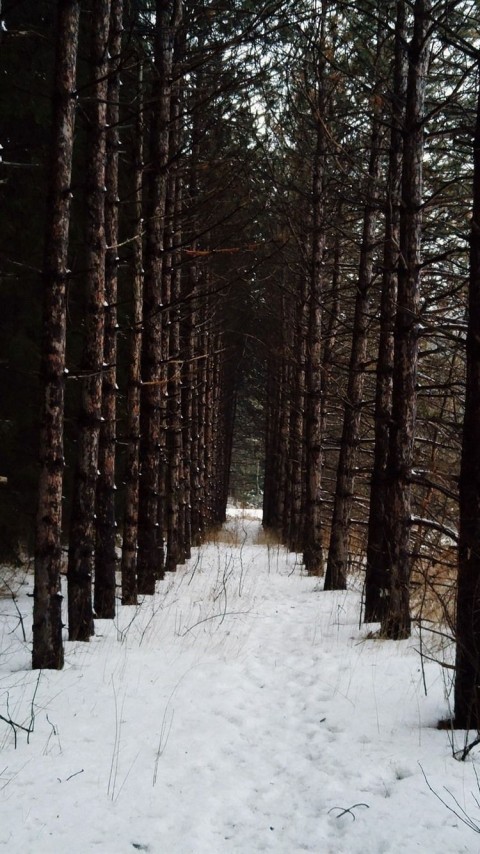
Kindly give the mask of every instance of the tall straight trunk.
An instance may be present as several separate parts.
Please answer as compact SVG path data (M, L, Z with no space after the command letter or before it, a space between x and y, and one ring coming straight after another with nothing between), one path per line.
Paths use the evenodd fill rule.
M373 277L373 262L376 243L377 207L377 194L380 166L380 147L381 141L379 112L376 106L372 119L371 143L364 215L358 279L356 293L351 352L340 449L337 472L332 522L324 589L346 589L349 552L349 539L354 498L355 471L360 433L368 339L370 294Z
M312 197L312 212L313 222L311 242L311 266L310 270L307 309L306 406L305 430L306 434L306 456L305 537L304 560L306 571L312 575L321 575L323 571L321 473L322 459L321 410L322 369L321 362L322 292L323 288L325 239L324 180L326 149L326 138L325 55L325 36L327 1L323 0L320 41L317 60L316 139L313 168Z
M206 358L204 350L205 299L204 295L198 305L196 313L197 331L194 330L195 356L194 392L192 402L192 441L191 454L192 486L192 542L196 547L201 544L205 528L204 521L205 516L204 503L202 454L205 422L205 412L204 399ZM196 281L196 288L200 293L204 286L204 273L199 271Z
M268 387L267 392L268 402L267 447L266 452L267 462L265 478L264 524L282 533L286 496L287 452L289 437L289 416L287 395L288 367L288 360L286 356L284 343L282 339L274 349L268 365ZM283 306L282 308L282 328L283 326Z
M133 311L130 343L127 394L127 444L125 498L121 568L122 588L122 605L137 605L137 545L139 478L140 412L141 388L141 351L143 308L143 241L142 237L143 221L143 158L144 136L143 97L143 63L139 60L138 69L137 107L133 141L134 185L134 229L133 252Z
M186 504L188 536L189 545L198 545L197 480L197 461L196 448L198 397L197 390L198 362L196 358L196 341L197 337L196 324L197 313L195 303L197 289L198 273L197 261L194 259L189 266L184 279L186 291L185 295L186 315L184 323L185 335L185 352L183 394L183 419L184 431L183 442L184 458L183 463L186 481L185 500Z
M74 0L58 0L55 63L53 94L53 114L43 271L43 327L41 373L43 399L39 456L40 463L35 534L34 572L35 576L33 611L33 644L32 665L34 669L61 669L63 665L62 621L61 610L62 599L60 578L61 562L62 498L64 460L63 441L66 322L66 291L71 195L70 191L76 103L76 73L80 4Z
M386 479L387 485L385 508L385 537L389 586L385 611L382 617L382 634L391 639L407 638L410 633L409 587L410 583L410 478L412 462L416 412L416 392L419 292L421 257L423 126L423 109L429 50L430 0L416 0L414 8L414 30L408 53L409 63L405 117L404 152L402 175L402 201L400 213L400 249L398 273L398 290L394 340L394 365L392 399L392 419Z
M293 505L292 498L292 484L291 479L292 465L291 460L294 454L292 428L293 412L296 392L295 383L298 378L296 354L297 341L295 323L290 323L290 318L295 315L295 305L291 299L287 300L284 293L283 307L284 343L285 381L284 422L284 456L282 476L283 480L283 510L281 524L282 542L287 544L290 531Z
M276 483L277 522L276 527L280 532L285 529L289 511L289 499L287 487L287 464L289 452L289 430L291 399L291 356L287 349L289 345L284 341L282 347L284 351L280 361L279 380L278 441ZM285 319L285 303L282 307L282 314Z
M226 512L228 497L229 473L233 440L233 429L232 402L234 395L235 377L236 371L232 366L231 355L228 363L225 355L226 349L224 332L218 332L216 348L217 356L216 399L216 411L217 415L214 433L215 450L216 454L214 492L216 499L215 516L217 524L223 524L226 520Z
M164 245L162 269L162 288L161 297L163 308L161 319L161 343L160 386L161 390L159 410L159 438L157 451L159 468L158 477L157 536L158 560L156 574L158 581L164 577L166 558L166 541L168 514L168 476L169 458L168 435L168 418L170 405L168 384L169 380L170 350L171 317L172 271L175 192L175 180L171 172L176 172L176 161L169 168L165 205L164 228ZM168 140L170 145L171 133Z
M334 365L335 352L339 322L340 297L339 292L341 249L341 234L337 228L335 236L332 282L328 307L324 311L324 315L328 313L324 326L325 330L324 335L322 361L322 388L321 411L321 429L322 437L326 435L332 378L332 369ZM340 224L342 217L342 208L341 203L338 207L337 220Z
M224 438L223 442L222 457L222 483L223 491L221 507L221 518L218 520L223 524L226 520L226 516L229 493L230 475L233 450L234 429L235 423L237 395L236 394L236 371L232 367L232 363L227 364L223 359L222 383L223 417L221 432Z
M183 335L185 359L183 366L182 401L183 423L183 468L185 479L184 497L186 518L187 554L192 545L199 545L198 500L198 444L197 440L198 428L198 362L197 341L198 337L197 322L197 299L199 279L199 264L197 256L197 236L199 232L197 212L196 207L199 191L198 167L202 134L200 128L200 117L198 109L193 111L191 137L191 153L185 205L188 206L191 241L189 245L191 254L182 279L182 291Z
M105 226L106 241L104 359L102 414L99 442L98 478L96 496L96 535L94 609L97 617L113 619L115 615L116 557L115 482L116 440L117 316L118 232L118 203L119 131L120 67L122 43L122 24L123 0L111 0L111 13L109 39L109 68L107 102L106 165Z
M181 378L181 338L180 331L181 268L180 264L182 185L182 181L177 159L170 175L171 213L171 284L169 322L169 342L167 420L167 484L166 519L167 543L166 570L172 572L184 559L182 523L183 519L181 514L182 460L183 452ZM179 92L175 91L172 101L172 119L171 154L172 158L178 157L180 146L180 105Z
M303 547L304 527L302 523L303 467L304 443L305 373L306 347L306 279L302 276L296 310L294 365L293 369L292 390L292 399L290 412L289 435L288 477L290 492L290 511L285 540L290 550L298 553Z
M274 515L273 503L274 487L274 460L275 456L274 447L274 431L275 417L274 398L275 390L274 369L271 363L273 359L269 359L267 365L266 402L265 447L265 462L264 485L262 508L262 513L263 525L266 527L274 527L273 523Z
M277 298L277 308L280 331L276 333L271 345L273 350L269 368L272 373L272 387L273 395L271 399L272 413L271 424L270 452L272 463L270 475L271 507L271 518L269 524L281 535L285 528L288 515L287 465L289 436L291 390L289 384L291 369L290 365L292 345L290 330L287 326L287 303L284 280L282 292Z
M480 724L480 503L480 264L480 96L479 92L473 150L474 169L473 182L473 211L470 238L470 264L468 309L468 326L466 347L467 365L461 466L459 483L460 513L456 631L456 652L454 708L454 723L457 728L480 730ZM480 80L480 61L477 71Z
M325 294L323 302L322 381L320 412L320 433L324 442L328 438L327 430L329 419L333 420L332 405L336 397L334 389L335 385L334 375L340 312L341 249L342 243L342 236L340 223L342 222L342 202L339 201L335 215L338 225L335 231L332 278L328 296ZM322 513L322 526L331 522L329 502L324 502Z
M191 556L192 538L192 497L191 493L192 483L191 463L192 427L192 405L194 373L193 374L191 339L188 327L184 321L183 328L183 344L182 349L185 357L182 368L181 387L182 437L182 502L184 545L185 560L189 560Z
M147 175L148 188L146 234L143 318L144 325L142 349L142 433L140 450L141 464L139 497L137 574L139 593L153 594L161 560L158 525L159 503L159 451L161 440L160 409L162 404L162 322L161 318L164 221L168 172L169 134L173 44L181 16L182 0L157 0L154 53L155 72L152 93L152 118L150 160Z
M207 402L208 369L209 355L208 343L209 339L207 328L209 308L209 298L208 293L209 285L208 268L202 277L205 290L199 313L199 323L201 330L199 337L199 367L197 381L196 434L194 458L196 463L197 479L197 515L199 543L202 541L208 524L207 489L206 466L207 420L208 415Z
M205 506L205 514L206 530L210 529L213 523L212 498L213 454L213 441L215 413L214 408L215 357L214 353L212 328L214 321L214 311L209 318L209 329L206 335L205 345L207 354L205 361L205 382L204 386L205 416L205 422L203 449L203 482Z
M387 600L388 574L384 535L384 520L386 481L392 399L392 383L394 356L394 329L396 304L403 140L402 136L407 76L406 51L406 17L405 0L398 0L396 15L393 80L390 118L391 124L385 210L385 229L382 286L380 306L380 328L376 375L374 427L374 455L371 479L365 587L365 622L381 621Z
M193 301L195 282L195 278L192 274L192 269L189 265L182 277L181 287L182 305L182 311L180 321L180 339L183 358L181 369L181 401L181 422L182 436L181 440L182 454L181 466L182 470L182 502L184 543L185 561L191 557L192 535L192 497L193 481L192 458L193 403L195 374L194 360L195 340L195 327Z
M82 391L79 422L77 459L74 481L68 562L68 595L69 639L87 641L93 632L92 585L95 544L95 498L98 463L98 446L101 417L103 364L106 237L105 236L105 192L106 129L108 77L108 42L110 15L110 0L93 0L91 7L91 61L94 77L88 110L90 124L86 184L86 309Z
M219 525L221 517L221 506L223 502L222 465L222 460L224 448L224 437L222 419L222 403L221 360L222 338L219 332L214 338L212 361L212 378L210 383L212 391L211 399L212 403L212 428L209 476L209 483L211 514L213 525Z

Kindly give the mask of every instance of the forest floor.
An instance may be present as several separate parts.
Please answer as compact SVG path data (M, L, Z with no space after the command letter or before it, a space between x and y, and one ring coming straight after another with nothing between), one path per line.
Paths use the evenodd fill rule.
M190 562L159 584L156 597L148 597L136 608L120 608L116 622L96 621L96 635L89 644L67 643L64 671L30 671L31 578L27 576L16 598L0 599L0 847L12 854L65 854L149 852L156 854L216 854L222 852L293 854L305 851L320 854L455 854L480 851L480 834L460 820L466 817L480 828L480 791L474 767L480 755L473 750L465 763L452 758L452 734L435 726L448 715L447 669L420 656L420 636L398 643L371 638L366 627L359 627L360 579L346 592L323 593L318 579L306 577L294 555L263 538L258 517L234 511L220 537L195 551ZM434 635L422 640L425 653L446 662L452 651ZM455 747L461 750L463 733L457 733Z

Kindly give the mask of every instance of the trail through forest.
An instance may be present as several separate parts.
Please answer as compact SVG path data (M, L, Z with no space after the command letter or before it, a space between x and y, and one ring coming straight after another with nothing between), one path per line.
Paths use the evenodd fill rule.
M360 580L347 592L321 592L322 581L304 575L295 556L265 539L258 517L232 510L227 525L215 540L194 551L193 560L158 584L158 592L135 608L121 608L115 622L96 621L96 634L90 643L67 643L64 671L30 671L30 625L32 578L28 577L15 602L7 596L1 599L0 720L0 847L14 852L127 854L136 850L162 854L213 854L220 852L293 854L304 850L318 854L393 854L416 851L443 854L478 851L480 838L433 794L480 823L479 794L472 758L464 764L453 759L448 732L436 730L437 721L448 714L444 672L437 663L420 659L418 635L398 643L371 639L358 624ZM450 651L428 642L427 654L448 660Z

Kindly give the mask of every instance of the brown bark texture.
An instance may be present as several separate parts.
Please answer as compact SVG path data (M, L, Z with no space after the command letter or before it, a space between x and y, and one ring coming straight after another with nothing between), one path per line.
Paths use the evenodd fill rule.
M324 589L346 589L349 551L349 538L354 497L355 471L360 433L368 339L370 294L373 276L373 260L376 241L377 207L377 197L380 163L380 147L381 141L379 109L374 112L372 123L369 171L366 190L367 202L364 213L363 229L352 335L352 342L346 399L344 410L341 443L337 471L333 513Z
M63 667L61 571L62 497L64 463L63 440L66 323L66 283L68 272L68 252L71 194L70 190L76 103L76 73L80 4L71 0L58 0L53 100L53 119L43 267L43 329L41 361L42 403L40 446L39 450L40 466L35 533L33 627L33 644L32 665L34 669L59 669Z
M402 200L400 212L400 243L397 304L394 337L394 362L392 400L392 414L386 479L385 518L385 548L389 581L385 610L382 616L382 634L391 639L403 639L410 635L410 619L409 596L411 560L410 553L410 477L412 465L416 414L416 385L418 350L418 321L421 256L423 128L423 112L426 76L429 56L430 0L416 0L414 8L414 30L408 53L409 63L405 117L402 180Z
M154 53L155 72L151 95L152 113L150 147L150 160L147 173L147 210L143 318L141 428L138 533L137 576L139 593L153 594L162 563L161 548L163 506L159 508L160 453L162 453L164 428L161 422L161 408L164 403L162 359L165 343L161 317L165 212L168 170L171 81L175 34L181 19L181 0L169 2L157 0Z
M115 616L116 570L116 522L115 503L117 360L117 313L118 247L119 137L120 66L122 45L122 24L123 0L111 0L111 15L109 37L109 57L107 105L106 158L105 231L106 238L105 287L104 366L102 390L102 420L99 439L98 477L96 495L96 535L94 609L97 617L111 619Z
M316 144L313 167L312 194L312 214L311 259L307 303L306 379L305 452L306 480L305 513L305 534L304 561L307 572L312 575L322 575L323 569L321 470L322 464L321 408L322 392L322 335L322 302L325 242L324 182L326 151L326 112L325 79L326 67L324 53L327 3L323 1L320 41L318 48L316 109L318 116L316 123Z
M91 48L90 59L94 77L89 96L88 111L90 132L86 181L86 271L85 278L86 300L85 335L82 368L82 394L78 430L77 456L72 503L68 565L68 596L69 640L87 641L93 632L92 586L95 546L95 504L98 464L98 448L101 419L104 335L105 267L106 246L105 231L105 191L106 133L108 82L108 41L110 17L110 0L94 0L91 6Z
M473 189L473 210L470 239L470 261L468 311L468 326L466 347L467 363L461 466L459 484L460 512L456 630L456 653L454 703L454 723L457 728L480 730L480 443L479 439L480 433L480 94L478 100L473 152L474 164Z
M182 201L182 181L177 159L171 169L169 184L170 207L169 216L171 232L169 273L171 281L170 291L169 332L169 358L167 372L167 452L166 536L167 540L166 571L174 571L178 564L182 563L185 558L182 525L182 468L183 452L181 380L182 365L180 359L181 355L180 316L181 282L181 224L180 220ZM178 153L181 141L180 134L180 103L178 87L173 92L171 119L172 124L171 143L171 158L175 157Z
M384 536L384 516L387 466L392 399L392 383L394 356L394 341L393 337L397 290L397 280L403 139L402 134L407 73L405 42L406 38L405 18L406 14L404 0L398 0L395 31L393 86L390 115L391 127L385 209L385 228L382 285L380 308L380 326L376 378L374 424L374 454L371 479L365 588L365 622L381 621L388 595L388 572Z
M137 100L138 106L131 147L134 170L133 192L134 198L134 211L132 321L129 346L129 365L127 385L127 449L121 568L122 605L137 605L137 541L138 519L139 466L141 379L141 353L143 306L143 244L142 235L143 213L143 173L144 129L143 106L143 62L138 60Z

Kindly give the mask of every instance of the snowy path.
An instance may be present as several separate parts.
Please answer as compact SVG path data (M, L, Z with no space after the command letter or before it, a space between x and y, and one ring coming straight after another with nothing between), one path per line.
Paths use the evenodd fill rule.
M447 733L435 730L436 721L447 713L441 669L433 663L425 667L428 694L425 698L416 641L395 644L366 639L366 630L358 628L359 593L319 593L317 580L303 577L295 559L280 548L256 544L258 521L233 518L228 527L239 544L215 543L198 550L190 563L160 584L158 594L138 608L122 608L116 626L97 621L97 635L90 644L68 644L64 673L42 673L34 702L35 730L28 741L21 731L14 751L12 728L0 722L0 847L9 852L124 854L138 850L162 854L273 853L360 854L455 854L480 850L480 838L442 805L428 789L421 766L433 788L448 800L444 784L474 819L480 814L471 794L478 792L471 762L462 765L452 759ZM12 619L1 618L0 713L14 720L28 724L37 675L28 670L28 650L8 600L0 610Z

